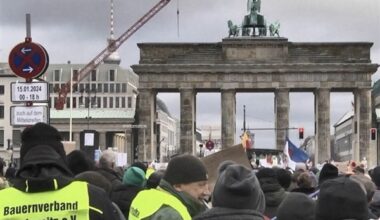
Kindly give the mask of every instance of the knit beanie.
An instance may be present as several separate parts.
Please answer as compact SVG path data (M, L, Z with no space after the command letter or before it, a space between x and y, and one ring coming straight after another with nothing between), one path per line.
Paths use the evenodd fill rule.
M21 138L22 144L20 150L20 168L19 172L25 168L31 165L42 164L49 164L58 167L67 174L72 175L67 165L66 156L64 148L61 142L61 137L57 129L47 124L43 123L38 123L30 127L25 128L21 134Z
M378 188L379 186L380 188L380 166L376 166L372 171L371 174L371 178Z
M145 172L141 169L140 168L131 166L124 172L123 179L123 184L127 185L138 186L136 187L141 187L145 186L145 180L146 182L145 176Z
M280 220L314 220L315 218L315 201L303 193L293 192L291 192L281 203L277 210L277 219Z
M208 177L206 168L202 161L198 158L192 155L184 154L185 155L180 155L173 157L169 162L165 174L163 178L165 180L172 185L177 184L184 184L208 180Z
M322 168L319 175L319 179L318 182L320 186L325 180L332 179L338 177L338 168L335 166L329 163L326 163Z
M352 180L347 176L342 176L337 178L326 180L321 186L320 191L317 202L316 209L316 220L336 220L345 219L368 220L368 208L367 199L364 191L362 187L356 182Z
M67 155L67 162L70 169L74 175L76 175L83 172L96 169L95 168L95 164L94 161L89 158L84 151L78 150L74 150Z
M225 167L220 174L215 184L212 196L212 203L213 207L218 207L236 209L245 209L256 210L261 213L263 213L265 208L265 199L264 194L256 177L253 171L241 165L237 164L230 164Z
M47 124L43 123L38 123L30 127L25 128L21 135L22 145L20 151L20 160L22 161L27 152L28 152L33 148L37 146L46 145L50 147L56 151L60 156L66 160L66 154L62 143L61 142L61 137L57 129Z

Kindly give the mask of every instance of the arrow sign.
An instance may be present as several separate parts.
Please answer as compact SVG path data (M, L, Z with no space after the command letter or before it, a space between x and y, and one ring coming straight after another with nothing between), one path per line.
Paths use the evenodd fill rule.
M33 50L29 48L22 48L21 51L23 54L27 54L25 53L30 52Z
M29 67L23 69L24 73L25 72L31 73L33 70L33 68L31 66L27 66Z
M49 64L49 58L47 53L45 49L40 44L34 43L30 41L26 41L19 44L14 47L11 51L9 55L8 62L11 69L17 76L22 77L27 79L36 78L43 74L46 70Z

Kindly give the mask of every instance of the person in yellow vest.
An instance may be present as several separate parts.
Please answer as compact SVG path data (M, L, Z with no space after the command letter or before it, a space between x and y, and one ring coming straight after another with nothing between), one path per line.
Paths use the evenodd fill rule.
M105 192L101 189L81 181L74 181L71 172L67 166L65 150L61 141L61 137L57 129L45 123L38 123L30 127L25 128L21 135L22 145L20 151L20 168L12 182L13 186L0 191L0 219L11 219L15 220L26 219L32 220L39 219L46 219L51 220L55 219L66 220L104 220L119 219L112 205Z
M205 211L207 208L203 201L204 198L209 195L208 184L208 176L206 168L200 159L194 156L185 154L174 157L169 162L164 175L160 182L159 187L155 189L144 190L138 193L134 200L133 199L129 213L129 220L137 220L141 219L148 220L157 220L161 219L170 220L190 220L195 216Z

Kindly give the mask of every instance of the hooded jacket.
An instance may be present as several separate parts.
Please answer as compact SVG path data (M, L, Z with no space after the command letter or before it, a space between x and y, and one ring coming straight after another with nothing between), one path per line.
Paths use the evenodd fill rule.
M198 216L197 216L192 220L264 220L264 216L257 211L258 210L240 209L233 209L227 208L215 207L203 213Z
M186 207L191 217L192 216L193 217L203 212L207 209L207 207L199 201L194 199L189 195L187 193L181 192L176 191L168 182L162 179L159 186L162 189L171 194L181 201ZM177 220L182 219L180 215L176 210L169 206L162 206L156 213L149 218L149 220Z
M21 166L13 181L14 185L13 187L20 191L28 193L35 193L46 192L63 189L71 183L73 182L71 173L66 164L65 158L62 158L52 147L45 145L38 146L35 146L28 151L23 157L21 161ZM92 207L89 211L89 219L94 220L108 220L119 219L116 214L111 202L105 192L96 187L88 184L87 186L89 198L89 206ZM0 192L0 198L1 196L1 190Z

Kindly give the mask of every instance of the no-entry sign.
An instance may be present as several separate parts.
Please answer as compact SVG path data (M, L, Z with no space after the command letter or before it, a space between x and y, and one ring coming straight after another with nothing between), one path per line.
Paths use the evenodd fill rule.
M48 55L45 49L39 44L31 42L22 42L14 47L11 51L9 55L9 60L8 58L9 65L12 70L16 75L27 79L30 78L36 78L43 74L46 70L49 64L49 60Z

